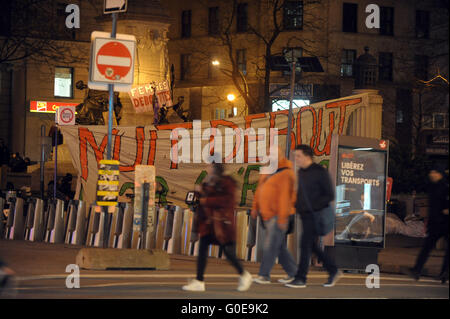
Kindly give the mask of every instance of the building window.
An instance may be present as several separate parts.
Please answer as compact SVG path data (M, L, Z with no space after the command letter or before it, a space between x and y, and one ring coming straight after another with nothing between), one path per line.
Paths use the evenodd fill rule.
M342 54L341 67L341 76L344 77L353 77L354 75L353 64L356 59L356 50L348 50L344 49Z
M382 81L392 81L393 77L393 54L391 53L380 52L379 55L379 80Z
M380 18L380 34L383 35L387 35L391 36L394 35L394 8L392 7L381 7Z
M435 113L431 114L425 114L422 119L422 126L423 128L436 129L445 129L449 128L449 117L448 113Z
M208 24L208 31L209 35L218 35L219 33L219 7L211 7L210 9L209 7Z
M237 32L247 32L248 28L248 4L246 3L239 3L237 6Z
M283 25L285 30L301 30L303 27L303 1L285 1L284 6Z
M180 72L180 79L183 80L187 80L190 76L190 71L191 55L189 54L184 54L182 55L181 56L181 60L180 67L181 65Z
M245 75L247 74L246 65L247 64L246 57L246 49L236 50L236 58L238 69Z
M300 73L301 72L301 68L297 60L298 58L303 56L303 49L300 47L294 47L290 48L285 48L283 51L284 56L290 67L293 61L297 62L296 67L296 73ZM291 71L283 71L283 75L286 76L291 75Z
M192 15L191 10L185 10L187 11L182 11L182 28L181 37L183 38L187 38L191 37L191 17Z
M430 19L429 17L430 15L428 11L424 11L418 10L416 12L416 37L419 38L427 38L429 37Z
M354 3L343 3L343 32L352 32L356 33L357 31L357 17L358 5Z
M225 119L227 116L226 111L228 110L224 109L216 109L215 112L215 119Z
M56 67L55 70L54 92L54 96L56 97L73 98L73 68L67 67Z
M427 79L428 81L428 69L429 65L428 56L422 55L416 55L415 58L415 68L414 75L417 79L426 81Z

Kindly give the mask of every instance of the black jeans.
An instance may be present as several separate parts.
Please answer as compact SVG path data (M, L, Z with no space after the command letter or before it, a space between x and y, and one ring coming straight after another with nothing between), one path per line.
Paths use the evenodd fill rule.
M295 277L296 280L301 280L305 282L309 268L311 256L313 251L317 255L318 259L323 262L323 266L328 272L331 275L335 274L338 270L335 264L324 252L319 245L318 236L315 231L312 215L304 215L302 217L303 231L301 239L300 248L301 248L300 261L297 273Z
M425 239L424 244L418 256L415 267L413 268L417 273L421 273L431 251L434 249L437 242L441 237L444 237L446 241L446 251L441 270L441 275L448 274L449 262L449 238L448 229L437 229L431 231Z
M197 280L202 281L204 280L204 274L206 267L208 254L208 250L209 246L213 241L213 237L209 235L200 238L199 247L199 254L197 260ZM242 275L244 271L242 265L238 260L236 256L235 250L235 245L232 243L225 245L220 245L224 253L229 262L233 265L240 275Z

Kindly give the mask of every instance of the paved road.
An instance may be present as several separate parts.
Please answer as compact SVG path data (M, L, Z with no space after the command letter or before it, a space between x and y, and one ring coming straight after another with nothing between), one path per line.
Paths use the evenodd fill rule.
M171 267L170 271L140 270L104 271L80 270L80 288L67 289L66 284L66 265L74 263L79 248L63 245L51 245L23 242L10 242L0 241L0 251L2 256L17 273L16 281L17 287L8 291L8 297L21 298L75 298L90 299L94 298L181 299L279 299L362 298L426 298L449 299L449 283L443 285L430 277L425 277L418 283L403 275L381 274L380 288L368 289L366 285L367 274L354 274L346 273L336 286L332 288L321 287L328 277L326 273L314 267L309 275L307 289L294 289L285 287L276 280L285 276L280 264L275 266L272 273L272 284L268 285L254 284L249 291L243 293L236 291L238 276L226 260L209 258L205 277L207 291L202 293L185 292L180 289L189 279L194 277L196 262L195 257L175 255L171 255ZM244 266L254 277L258 272L259 263L244 262Z

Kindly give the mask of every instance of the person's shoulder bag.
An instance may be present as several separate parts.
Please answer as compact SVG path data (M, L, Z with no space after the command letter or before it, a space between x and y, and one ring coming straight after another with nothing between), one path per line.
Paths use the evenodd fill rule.
M301 190L304 194L304 198L309 210L311 211L313 218L316 233L320 236L324 236L331 232L334 229L335 215L333 208L329 205L326 207L318 211L314 211L309 200L308 195L300 177L299 179L299 185Z

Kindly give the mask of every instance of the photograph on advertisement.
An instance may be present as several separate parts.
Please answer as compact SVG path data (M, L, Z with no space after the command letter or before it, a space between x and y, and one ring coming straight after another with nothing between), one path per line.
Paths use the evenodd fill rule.
M336 184L336 219L335 240L337 244L355 244L363 246L382 246L384 241L385 194L386 184L385 176L386 152L375 151L367 148L351 148L339 146L339 151L338 166Z

